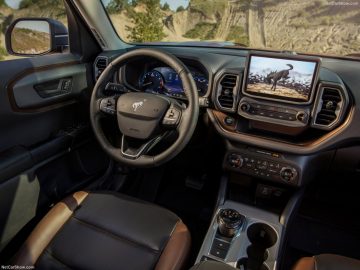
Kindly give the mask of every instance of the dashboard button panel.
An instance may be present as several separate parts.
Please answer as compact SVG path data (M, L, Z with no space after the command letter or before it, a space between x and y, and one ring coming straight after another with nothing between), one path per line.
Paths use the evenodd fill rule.
M308 108L290 107L283 107L282 105L266 103L246 97L241 99L238 108L238 114L248 119L253 120L272 123L286 126L295 127L303 127L308 124L309 116L310 112Z
M237 172L270 180L294 185L297 185L299 173L297 168L293 165L289 164L282 160L271 160L263 157L259 157L252 154L246 153L229 153L225 159L225 167L231 168L232 170L236 170Z

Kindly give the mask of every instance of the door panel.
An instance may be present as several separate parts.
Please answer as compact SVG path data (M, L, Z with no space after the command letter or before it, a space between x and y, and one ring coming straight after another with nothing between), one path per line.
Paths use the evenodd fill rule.
M13 251L9 251L9 247L17 247L24 239L13 238L42 214L46 212L52 204L57 202L69 193L82 188L99 178L106 170L109 164L109 159L101 149L94 138L89 122L89 101L93 85L92 63L82 63L80 57L72 54L59 54L0 62L0 197L0 260L6 261ZM19 242L13 246L14 240Z
M18 78L30 73L36 76L38 70L51 70L56 75L58 67L62 65L75 64L80 64L80 58L69 54L60 54L54 55L31 58L13 60L0 62L0 125L1 129L0 136L0 152L15 146L20 145L27 147L48 139L51 134L77 121L81 121L76 113L77 107L73 104L62 103L60 104L56 103L53 107L47 108L41 107L36 110L26 111L19 111L11 105L14 103L9 94L11 90L11 82L16 82ZM30 85L26 90L32 92L34 86ZM91 91L87 82L87 89L82 90L82 92ZM85 77L89 69L88 66L84 72Z

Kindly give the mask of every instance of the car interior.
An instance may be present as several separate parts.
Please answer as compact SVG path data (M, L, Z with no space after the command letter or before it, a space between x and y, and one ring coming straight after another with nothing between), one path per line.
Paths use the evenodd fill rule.
M233 269L254 270L360 270L360 195L360 54L336 55L300 52L206 42L126 42L118 34L104 0L63 0L61 4L66 15L67 25L53 17L19 15L11 18L4 31L6 51L14 59L0 61L0 269L36 269L229 270ZM1 14L10 9L10 1L3 8L0 1ZM45 47L38 40L46 40Z

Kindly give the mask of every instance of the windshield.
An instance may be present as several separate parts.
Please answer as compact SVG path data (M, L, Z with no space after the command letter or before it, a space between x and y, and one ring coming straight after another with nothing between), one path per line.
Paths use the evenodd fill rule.
M360 52L360 5L358 0L339 1L325 0L203 0L101 0L103 3L118 34L126 43L173 42L184 44L214 46L239 46L260 49L295 51L302 53L324 54L342 56Z

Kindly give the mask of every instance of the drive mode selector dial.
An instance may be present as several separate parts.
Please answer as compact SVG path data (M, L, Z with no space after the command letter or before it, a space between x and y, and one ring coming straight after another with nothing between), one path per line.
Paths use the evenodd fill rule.
M220 234L226 237L232 238L230 237L232 237L237 233L241 226L242 226L244 217L237 211L233 209L221 209L219 213L217 218L219 229Z
M287 182L291 182L295 180L297 176L297 170L295 168L289 167L283 167L280 171L280 175L281 179Z

